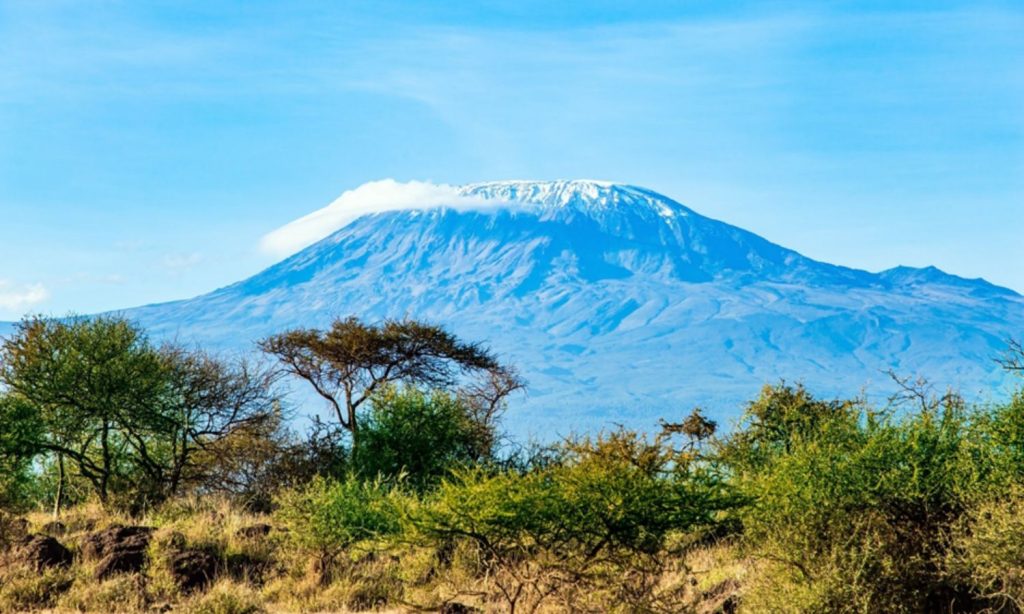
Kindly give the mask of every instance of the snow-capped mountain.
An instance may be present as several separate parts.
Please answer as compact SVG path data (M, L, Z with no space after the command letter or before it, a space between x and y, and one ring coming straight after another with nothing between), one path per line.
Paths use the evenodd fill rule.
M157 334L230 348L248 348L258 338L293 326L323 327L336 316L354 314L367 319L410 316L442 323L464 338L484 341L523 371L530 384L529 396L515 402L519 431L604 426L611 421L651 427L658 417L679 417L697 403L719 418L731 417L766 382L802 380L818 392L851 395L886 382L885 369L920 375L983 397L999 397L1007 381L994 362L1010 336L1024 334L1024 297L981 280L967 280L933 269L898 268L876 274L815 261L746 231L703 216L666 197L643 188L594 181L476 183L459 188L459 196L495 205L476 209L438 207L363 215L323 240L251 278L192 300L144 307L128 312Z
M743 230L699 215L671 199L641 188L591 181L481 183L462 187L459 195L499 204L478 210L442 207L365 215L327 238L248 280L189 301L147 307L130 312L158 334L192 339L224 347L244 346L267 334L294 326L326 326L334 316L352 314L371 319L407 315L441 322L465 338L485 340L524 371L531 384L523 412L535 419L567 427L611 419L640 424L681 413L697 402L721 417L732 413L764 383L781 379L802 380L822 392L855 394L865 386L885 384L884 369L921 374L972 393L993 391L1005 381L994 362L1008 337L1024 331L1024 299L1010 290L928 269L897 268L877 274L817 262Z

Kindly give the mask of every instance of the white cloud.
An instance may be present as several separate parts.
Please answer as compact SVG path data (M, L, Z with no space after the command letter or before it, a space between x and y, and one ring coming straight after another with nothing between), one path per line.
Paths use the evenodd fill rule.
M46 300L51 296L43 284L17 285L7 280L0 279L0 309L12 312L20 313L35 305Z
M367 183L346 192L327 206L287 224L265 235L261 241L261 250L277 256L289 255L329 235L361 216L366 214L390 211L424 209L443 206L460 209L470 209L494 206L501 203L463 196L455 186L420 181L398 182L391 178Z

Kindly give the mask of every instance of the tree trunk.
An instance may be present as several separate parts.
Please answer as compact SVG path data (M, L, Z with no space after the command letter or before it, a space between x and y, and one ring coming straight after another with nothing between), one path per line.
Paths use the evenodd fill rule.
M58 454L58 481L53 510L53 520L55 521L59 520L60 513L64 494L65 472L65 468L63 454Z

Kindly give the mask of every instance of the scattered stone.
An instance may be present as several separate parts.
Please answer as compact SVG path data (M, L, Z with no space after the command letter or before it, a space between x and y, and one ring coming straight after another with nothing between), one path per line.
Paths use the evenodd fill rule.
M273 566L270 559L256 556L243 552L226 555L222 568L218 569L219 574L226 574L238 582L247 582L259 586L263 584L266 576L272 570Z
M720 607L720 611L724 614L735 614L738 612L739 604L739 598L735 595L731 595L724 601Z
M188 592L207 587L216 576L219 565L218 559L212 555L202 550L191 549L177 552L170 555L168 560L171 573L177 584L183 591Z
M143 571L147 562L147 551L153 532L152 527L132 526L113 526L109 528L89 534L82 543L82 555L86 560L99 560L94 572L95 579L101 580L119 573L137 573Z
M270 524L260 523L240 528L236 533L237 537L245 539L257 539L269 535L273 528Z
M116 525L107 529L95 532L88 535L82 543L82 556L89 560L100 560L111 554L118 552L139 551L144 552L148 547L154 529L150 527L138 526L122 526Z
M18 559L30 565L35 571L40 572L47 568L56 567L66 568L71 565L73 558L72 552L54 538L46 535L35 535L28 538L20 547Z
M94 571L94 577L99 581L120 573L139 573L144 569L147 561L147 555L146 550L116 550L106 555L97 565Z

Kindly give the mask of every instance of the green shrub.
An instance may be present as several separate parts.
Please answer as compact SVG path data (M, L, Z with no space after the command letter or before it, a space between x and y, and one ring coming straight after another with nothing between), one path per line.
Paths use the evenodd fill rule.
M361 423L353 456L354 465L358 472L369 478L380 476L392 478L402 475L407 483L419 489L434 485L453 468L478 460L482 434L479 426L471 420L468 409L457 397L440 391L427 394L413 388L389 387L371 399L371 406Z
M978 480L968 495L978 501L1001 496L1016 486L1024 483L1024 390L1019 390L1005 403L988 408L977 408L972 411L973 430L971 438L972 449L971 454L977 459Z
M368 481L352 476L344 480L336 481L318 477L302 488L286 492L278 499L279 507L275 514L276 519L288 528L292 540L301 547L332 556L361 541L381 539L396 535L402 530L402 514L414 501L392 483L379 480Z
M724 442L722 458L734 471L736 487L755 501L740 513L750 551L775 568L773 581L764 584L764 590L778 592L787 581L798 586L792 590L808 600L805 611L834 611L842 603L861 603L861 611L914 612L948 608L952 602L970 600L963 587L942 572L948 533L975 493L992 477L997 461L977 440L977 428L962 404L954 396L899 419L877 414L858 404L820 404L798 390L769 391L753 408L771 405L776 398L803 399L790 407L811 407L815 417L788 429L762 428L762 422ZM760 600L755 590L749 599Z
M9 337L0 341L0 466L10 457L23 461L41 461L59 466L58 489L72 482L87 482L94 496L105 504L137 514L188 489L207 490L217 487L208 477L225 477L224 467L199 463L201 453L232 436L272 419L279 404L272 388L277 376L272 371L245 363L224 361L200 351L169 344L155 346L139 326L121 317L101 316L90 318L25 318ZM217 458L223 458L230 449L215 450Z
M420 535L441 545L465 540L475 544L507 605L514 608L518 600L540 602L568 585L584 585L600 577L615 577L617 586L624 587L623 572L648 577L659 570L665 541L671 531L684 531L715 524L717 513L737 503L721 482L688 452L675 451L661 438L651 442L634 433L621 431L594 439L567 443L565 462L526 473L489 472L479 468L458 471L452 479L446 480L411 518Z
M819 439L824 428L834 432L840 425L855 432L864 418L873 423L875 417L861 402L854 400L838 400L824 401L814 398L802 385L788 386L783 383L777 386L765 386L758 398L749 403L737 430L718 446L717 455L735 477L742 479L744 475L761 471L775 459L789 453L803 441Z

